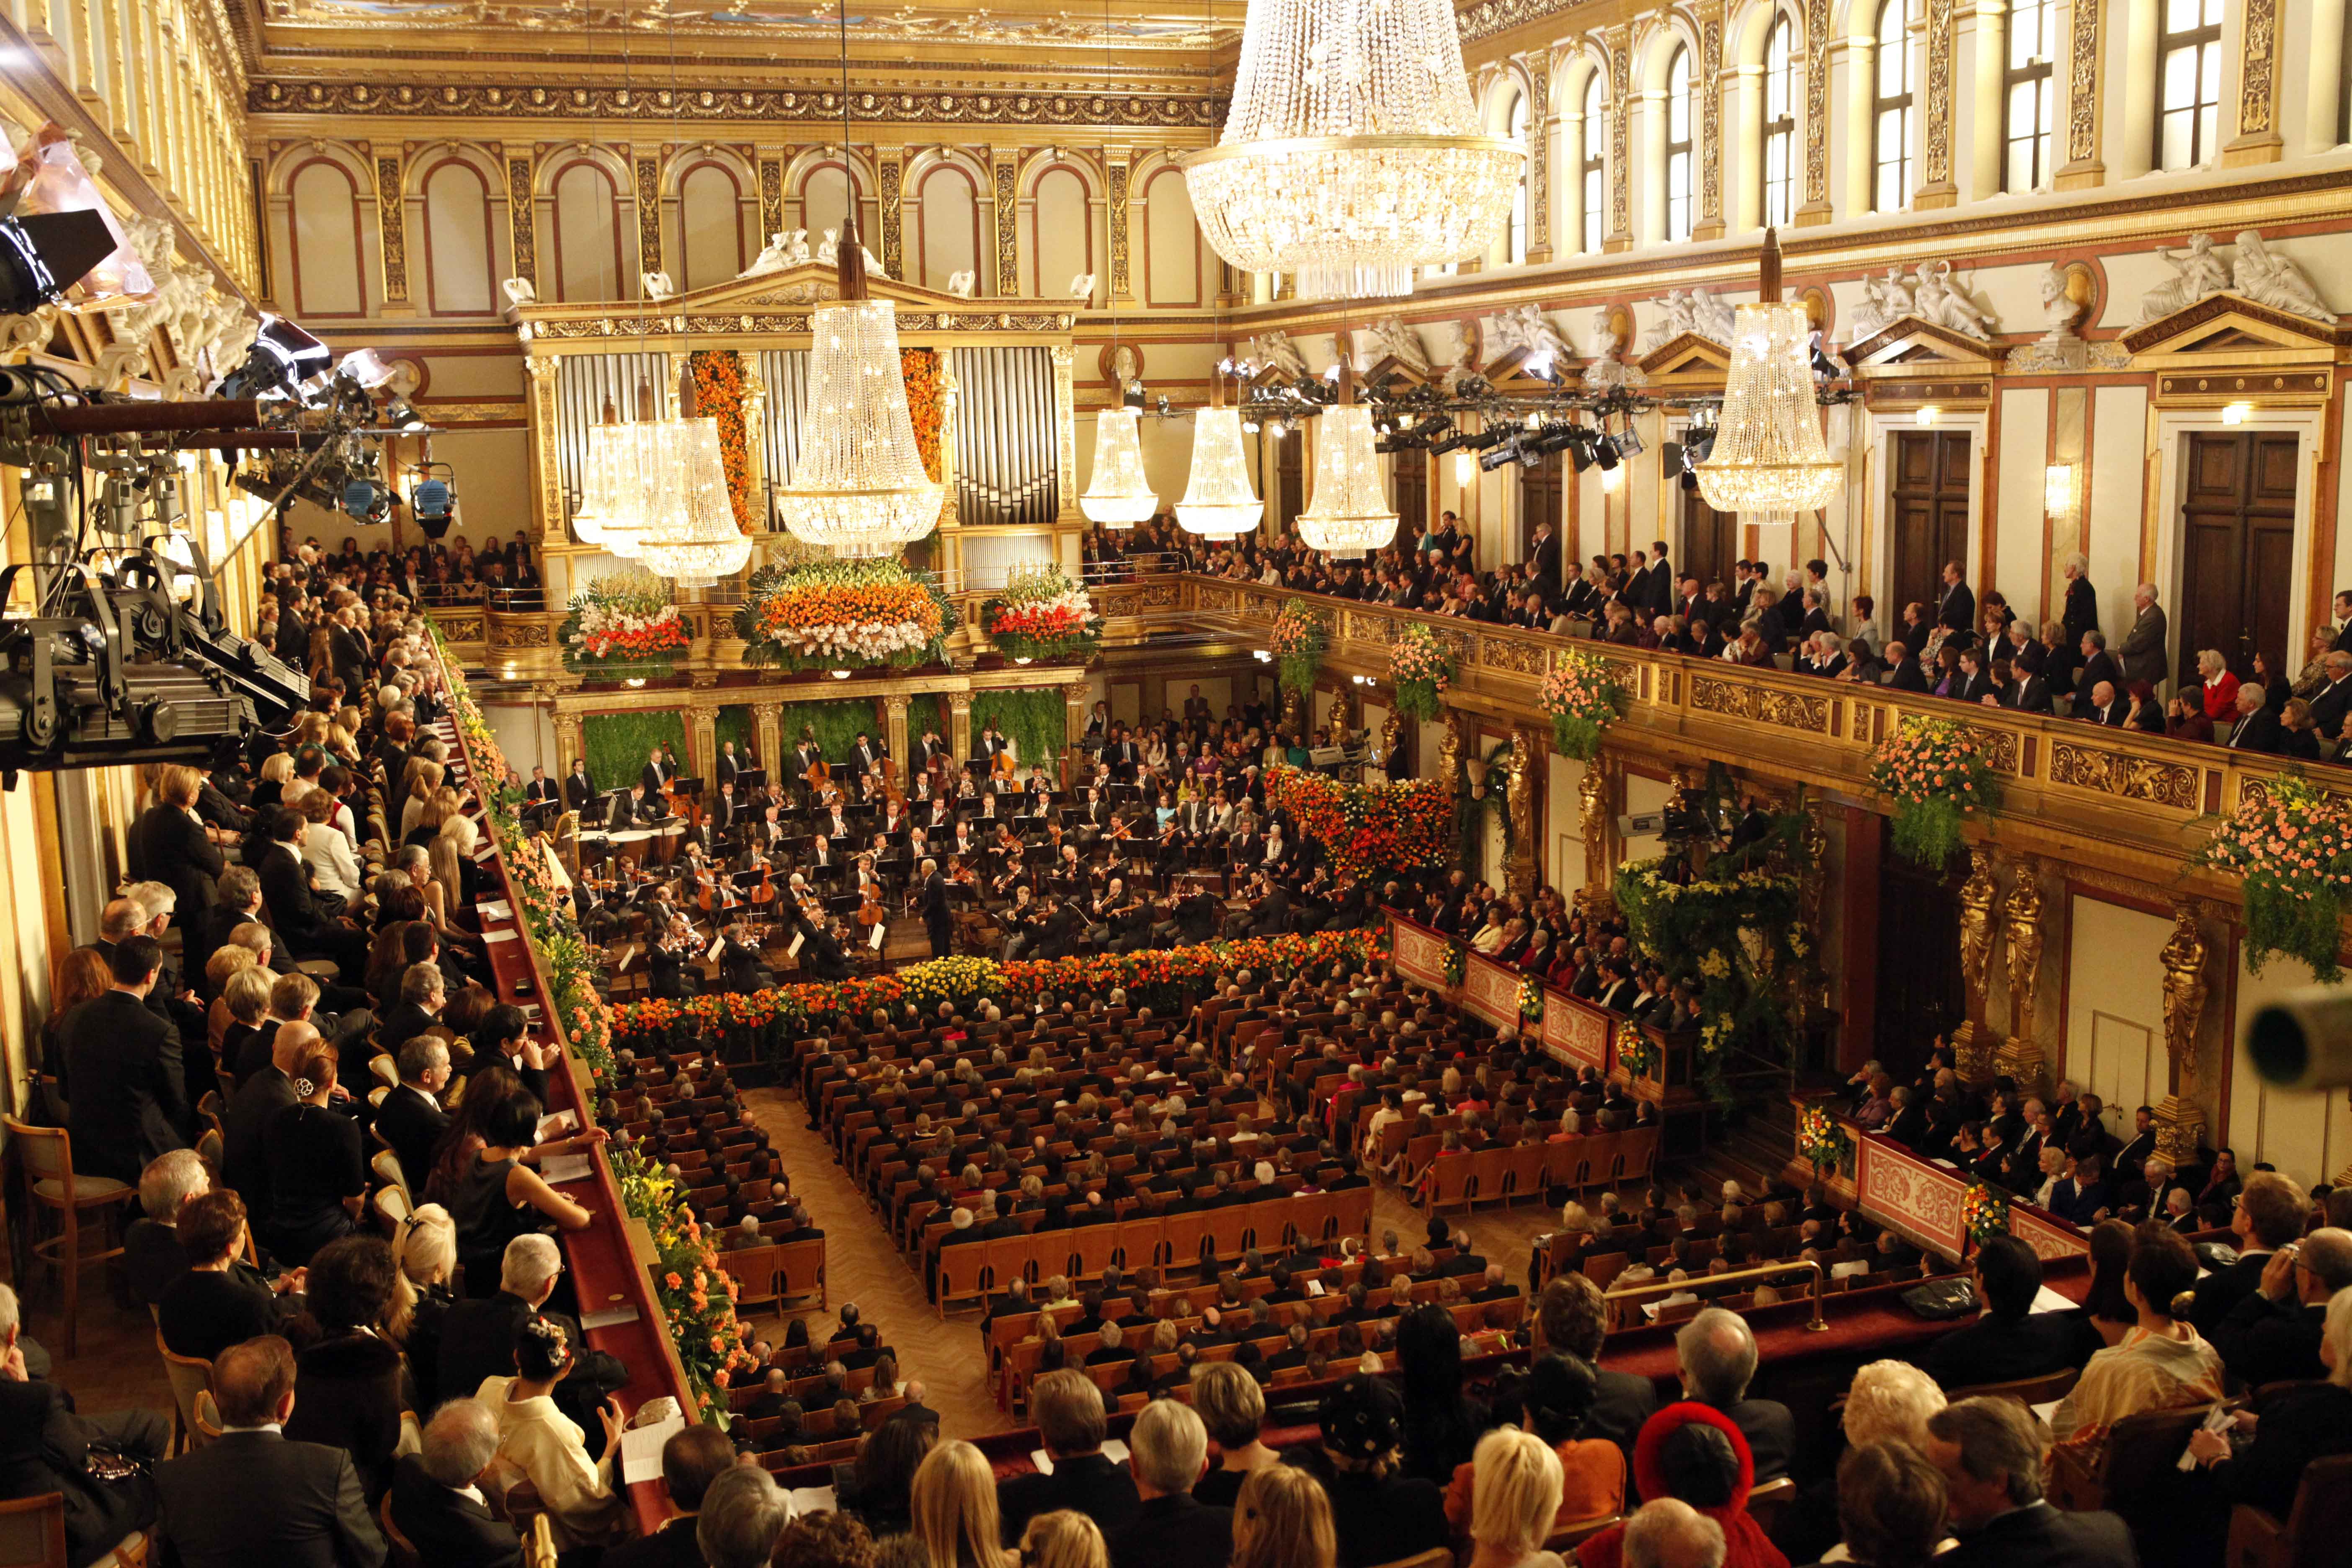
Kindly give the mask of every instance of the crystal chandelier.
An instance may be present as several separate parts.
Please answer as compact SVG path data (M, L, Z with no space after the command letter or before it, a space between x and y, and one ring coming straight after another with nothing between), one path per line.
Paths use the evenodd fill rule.
M1243 446L1239 410L1214 405L1196 411L1193 447L1187 492L1175 507L1176 521L1189 532L1213 540L1231 540L1257 527L1265 503L1253 490Z
M1114 529L1129 529L1154 515L1159 500L1146 479L1139 443L1139 412L1129 405L1104 409L1097 415L1093 467L1087 489L1079 497L1080 510L1091 521Z
M1776 230L1767 228L1759 261L1759 302L1738 306L1723 405L1711 453L1695 466L1702 496L1717 510L1755 513L1784 513L1825 508L1836 494L1843 471L1829 456L1819 414L1810 353L1813 326L1803 304L1780 302L1780 257Z
M1478 134L1452 5L1445 0L1250 0L1232 107L1219 143L1181 160L1197 220L1217 254L1243 271L1292 273L1302 298L1408 295L1418 268L1481 254L1507 220L1527 160L1517 139Z
M1317 436L1313 493L1309 504L1296 519L1300 539L1311 548L1328 552L1361 552L1385 548L1395 537L1399 515L1388 503L1378 458L1370 407L1343 403L1324 411Z
M645 425L648 450L646 506L635 553L650 571L688 586L701 585L740 571L749 560L752 542L737 525L724 471L716 419L695 416L688 383L678 416Z
M918 449L906 395L893 301L866 297L861 246L853 215L846 220L838 250L843 279L841 300L815 308L808 374L808 422L795 471L776 493L776 518L793 537L846 558L887 557L932 531L940 516L943 487L929 479Z
M597 545L624 559L636 557L643 531L648 465L652 459L646 440L646 426L638 421L622 422L610 397L605 400L601 421L588 429L582 470L582 500L572 523L583 542ZM638 392L640 408L650 408L651 390L641 383Z

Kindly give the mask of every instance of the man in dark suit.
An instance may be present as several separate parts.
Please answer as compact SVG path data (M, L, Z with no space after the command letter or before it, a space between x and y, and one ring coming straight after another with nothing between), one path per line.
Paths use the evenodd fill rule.
M160 1505L151 1538L152 1559L168 1568L245 1568L265 1563L275 1568L381 1568L386 1546L368 1509L352 1458L344 1449L286 1440L280 1433L295 1406L295 1363L291 1348L283 1338L267 1336L230 1347L215 1363L212 1383L225 1433L207 1446L158 1467L153 1474Z
M1531 584L1541 592L1546 600L1557 598L1559 594L1560 562L1560 543L1549 516L1541 516L1538 520L1528 551L1527 564Z
M272 1045L270 1064L257 1071L232 1096L224 1117L224 1153L220 1183L245 1197L257 1232L268 1223L269 1187L263 1140L267 1127L279 1110L297 1102L292 1076L306 1053L320 1041L315 1025L291 1022L279 1027Z
M71 1108L69 1121L77 1173L134 1184L149 1161L168 1151L186 1146L189 1115L181 1043L176 1027L149 1009L146 998L156 984L163 959L160 945L151 937L137 934L116 943L109 962L112 983L110 990L68 1016L61 1031L64 1074L59 1088Z
M392 1149L413 1192L421 1190L431 1169L434 1150L451 1122L436 1097L450 1080L451 1068L447 1045L437 1037L420 1034L398 1042L395 1060L401 1082L387 1092L372 1122L374 1131Z
M2039 674L2027 669L2022 665L2012 665L2012 679L2000 690L2000 706L2017 711L2048 715L2053 711L2053 700L2047 684Z
M722 742L720 753L714 763L713 773L715 780L722 786L735 783L742 768L735 754L733 741Z
M1947 1391L2050 1374L2081 1363L2097 1345L2095 1335L2085 1338L2085 1326L2074 1313L2032 1313L2042 1279L2042 1261L2027 1244L2004 1234L1990 1239L1978 1253L1971 1282L1987 1314L1936 1340L1921 1358L1921 1367Z
M1053 1467L1050 1474L1034 1472L1002 1482L998 1494L1003 1539L1007 1544L1017 1542L1032 1518L1055 1510L1071 1509L1094 1518L1108 1537L1133 1522L1141 1507L1137 1486L1126 1469L1101 1454L1106 1419L1101 1393L1084 1373L1067 1368L1039 1378L1032 1389L1032 1414Z
M1920 662L1906 645L1897 642L1889 644L1886 652L1888 677L1885 683L1890 689L1924 693L1927 688Z
M2284 749L2284 729L2278 716L2268 710L2263 689L2252 681L2241 685L2236 699L2236 716L2225 732L2217 735L2229 749L2264 754L2277 754Z
M949 903L948 886L934 859L926 858L921 862L920 874L923 879L923 915L932 957L936 959L949 956L952 946L952 921Z
M2347 714L2352 714L2352 653L2331 649L2322 659L2326 678L2325 685L2310 699L2310 709L2315 727L2321 736L2332 742L2342 737Z
M1927 1457L1946 1479L1949 1523L1960 1544L1936 1560L1941 1568L2135 1568L2137 1561L2129 1529L2118 1515L2102 1511L2063 1512L2043 1500L2042 1479L2048 1433L2026 1405L2011 1398L1977 1397L1960 1401L1928 1417Z
M575 760L572 772L565 778L562 784L563 799L568 808L577 813L585 813L593 803L597 793L583 760Z
M2102 682L2116 689L2121 686L2121 673L2112 656L2107 653L2104 634L2095 629L2084 634L2080 647L2082 661L2077 668L2072 712L2080 717L2092 706L2095 689Z
M418 1389L418 1403L425 1408L446 1399L471 1397L486 1377L515 1374L514 1341L523 1321L538 1314L562 1327L571 1343L580 1346L572 1373L557 1384L553 1398L558 1409L583 1427L592 1458L600 1451L603 1435L596 1413L605 1394L626 1383L626 1369L610 1353L586 1349L578 1322L566 1316L541 1311L562 1274L561 1258L551 1238L532 1232L509 1242L502 1258L499 1289L490 1295L460 1301L446 1314L433 1389Z
M92 1415L79 1415L68 1392L48 1380L47 1357L21 1337L21 1311L13 1289L0 1284L0 1500L19 1500L58 1493L62 1500L67 1562L89 1563L153 1521L154 1493L142 1476L117 1484L89 1475L86 1464L91 1446L102 1444L151 1463L163 1458L172 1437L165 1420L155 1412L138 1407Z
M2209 1273L2196 1283L2189 1320L2200 1333L2210 1339L2232 1309L2260 1289L2271 1255L2302 1237L2308 1205L2301 1188L2276 1172L2255 1172L2247 1176L2229 1221L2239 1254L2234 1263Z
M2250 1386L2288 1380L2318 1380L2327 1373L2319 1355L2328 1302L2336 1290L2352 1284L2352 1232L2328 1226L2309 1233L2300 1243L2273 1253L2255 1290L2236 1305L2217 1326L2210 1341L2232 1377Z
M524 788L523 794L526 804L553 804L561 798L560 787L556 782L547 778L543 766L535 764L532 768L530 777Z
M1579 1435L1609 1439L1630 1456L1640 1430L1658 1407L1654 1386L1649 1377L1598 1368L1598 1358L1606 1332L1606 1313L1601 1289L1581 1273L1562 1273L1548 1283L1536 1307L1547 1347L1579 1359L1596 1371L1597 1387L1593 1406Z
M311 875L303 858L302 846L311 826L300 810L282 806L270 817L269 842L263 850L257 869L272 926L298 958L322 957L335 961L346 978L355 984L366 966L368 934L347 920L332 915L312 897Z
M701 1568L705 1561L696 1542L699 1510L710 1484L734 1464L732 1446L719 1426L693 1423L666 1439L661 1455L663 1485L671 1503L680 1513L655 1533L606 1550L603 1559L604 1568Z
M1952 631L1971 634L1976 631L1976 600L1973 592L1966 583L1962 566L1957 562L1949 562L1943 568L1943 585L1937 604L1937 624Z
M1228 1561L1232 1554L1232 1510L1202 1504L1191 1492L1207 1468L1207 1433L1199 1415L1189 1405L1172 1399L1151 1402L1137 1416L1129 1436L1130 1468L1140 1505L1131 1520L1115 1531L1106 1531L1112 1568L1192 1568Z
M2074 716L2095 723L2110 727L2124 727L2128 717L2127 705L2122 700L2115 684L2102 679L2091 688L2087 706L2078 700Z
M390 1521L400 1536L415 1548L421 1560L457 1568L520 1568L520 1539L514 1527L490 1513L478 1483L496 1458L499 1436L495 1416L486 1406L469 1399L446 1402L424 1427L422 1453L403 1456L396 1462L389 1497ZM687 1430L710 1433L732 1453L716 1427L698 1426Z
M1746 1395L1759 1361L1757 1343L1745 1320L1729 1310L1713 1307L1698 1313L1676 1335L1676 1349L1685 1397L1711 1405L1738 1426L1750 1447L1756 1480L1760 1484L1789 1475L1796 1441L1793 1415L1784 1404Z

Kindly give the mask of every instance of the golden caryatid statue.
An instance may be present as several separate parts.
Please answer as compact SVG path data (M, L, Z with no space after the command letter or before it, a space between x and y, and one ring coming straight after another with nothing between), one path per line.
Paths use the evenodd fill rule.
M1444 737L1441 742L1436 777L1453 785L1457 784L1461 775L1461 753L1462 739L1458 714L1449 709L1443 717Z
M2015 881L2003 908L2011 1008L2011 1030L1997 1056L1995 1066L2024 1086L2039 1082L2043 1073L2043 1060L2035 1038L2035 1003L2045 936L2042 929L2042 901L2039 882L2039 860L2026 856L2017 863Z
M2173 1067L2173 1086L2156 1108L2157 1152L2180 1169L2195 1159L2203 1131L2202 1114L2192 1097L2197 1071L2197 1035L2210 989L2209 968L2210 950L2200 930L2197 902L2185 899L2175 901L2175 929L2161 952L2164 1041Z
M1994 921L1998 893L1990 850L1981 847L1971 849L1971 873L1958 890L1958 924L1965 1016L1951 1035L1957 1069L1963 1079L1975 1085L1989 1082L1993 1075L1991 1039L1983 1022L1987 984L1994 939Z
M1538 879L1538 853L1535 802L1539 782L1537 771L1541 764L1526 730L1515 730L1507 761L1506 802L1510 823L1511 848L1507 860L1506 879L1514 896L1523 899L1532 897Z
M1326 715L1326 724L1332 744L1345 744L1347 733L1350 727L1349 708L1347 693L1343 690L1334 695Z
M1402 716L1391 708L1381 726L1381 749L1383 758L1390 760L1391 777L1402 776L1395 773L1394 763L1404 743L1405 730Z
M1608 884L1610 868L1607 862L1607 784L1603 763L1598 757L1583 765L1583 774L1579 786L1580 828L1586 858L1585 896L1588 905L1605 907L1611 900Z

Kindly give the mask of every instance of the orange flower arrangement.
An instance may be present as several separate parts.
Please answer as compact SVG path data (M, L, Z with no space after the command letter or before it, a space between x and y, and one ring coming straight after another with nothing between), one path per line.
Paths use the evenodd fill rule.
M690 369L700 414L716 421L722 464L738 529L747 534L754 532L750 497L750 475L744 413L745 393L740 359L732 350L696 351L690 357Z
M936 350L901 347L900 355L908 410L919 457L929 478L938 483L942 472L941 446L945 411L940 355Z
M761 568L751 576L748 599L736 614L735 624L752 664L776 664L788 669L862 668L884 662L908 668L940 658L943 639L957 625L954 609L931 582L911 575L898 561L887 561L819 563L788 571L772 566Z

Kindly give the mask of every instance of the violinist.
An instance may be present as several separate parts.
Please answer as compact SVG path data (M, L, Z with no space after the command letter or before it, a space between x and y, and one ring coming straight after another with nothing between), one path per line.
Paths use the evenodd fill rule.
M654 928L659 933L649 952L653 995L663 1000L684 1000L699 993L699 977L692 967L692 960L700 946L698 941L683 914L675 914Z
M802 874L794 871L788 879L787 891L794 906L803 918L822 924L824 918L823 900Z
M1044 917L1042 910L1034 900L1029 886L1023 881L1014 887L1012 904L1001 914L1000 920L1004 934L1000 952L1002 962L1009 963L1017 959L1024 948L1034 940Z
M1043 765L1039 763L1033 766L1031 774L1024 790L1028 802L1030 815L1040 817L1047 816L1051 809L1053 793Z
M719 983L723 990L739 994L753 992L772 985L774 979L762 963L758 950L749 943L744 929L739 921L730 921L722 930L720 940Z
M851 968L842 935L821 919L803 919L797 927L803 943L796 958L802 973L812 981L836 982L849 978Z

